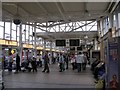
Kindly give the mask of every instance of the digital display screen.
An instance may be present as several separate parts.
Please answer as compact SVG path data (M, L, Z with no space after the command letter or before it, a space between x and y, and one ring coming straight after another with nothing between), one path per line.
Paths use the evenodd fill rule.
M66 40L56 40L55 44L57 45L55 46L66 46Z
M80 42L79 39L70 39L69 42L69 46L79 46Z

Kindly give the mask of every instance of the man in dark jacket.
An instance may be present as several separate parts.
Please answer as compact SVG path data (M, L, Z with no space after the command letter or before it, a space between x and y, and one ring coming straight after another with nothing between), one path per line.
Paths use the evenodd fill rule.
M16 72L21 71L20 64L20 57L17 53L16 60Z
M44 62L44 68L42 72L45 72L45 70L48 74L50 72L49 68L49 64L48 66L49 62L48 53L46 51L44 58L43 56Z

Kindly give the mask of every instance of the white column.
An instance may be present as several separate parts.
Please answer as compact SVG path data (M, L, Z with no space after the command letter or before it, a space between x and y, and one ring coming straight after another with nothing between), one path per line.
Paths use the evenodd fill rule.
M110 14L109 16L109 20L110 28L113 27L113 14Z
M120 13L118 13L118 28L120 28Z
M20 25L19 38L19 51L20 59L20 63L21 65L22 57L22 52L23 48L22 37L22 22Z
M10 22L10 40L12 40L12 22Z
M24 55L24 60L26 60L26 51L25 49L23 53Z
M52 64L52 42L50 42L50 64Z
M34 35L35 33L34 40L34 56L36 57L37 56L36 43L36 37L37 39L36 34L36 22L34 25Z
M93 49L98 50L98 44L96 38L94 40L94 46L95 48Z
M3 39L5 39L5 20L4 22L4 28L3 35Z
M101 18L101 34L104 35L104 18Z
M43 42L44 46L44 51L46 48L46 43L45 38Z

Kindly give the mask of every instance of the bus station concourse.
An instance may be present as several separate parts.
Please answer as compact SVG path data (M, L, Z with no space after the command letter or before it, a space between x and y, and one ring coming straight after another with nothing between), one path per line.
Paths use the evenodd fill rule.
M29 0L23 0L18 1L10 0L2 0L0 3L0 65L0 90L12 89L10 90L19 89L27 89L29 90L34 89L73 89L108 90L120 90L120 74L119 70L120 66L120 4L120 0L107 0L103 1L87 0L74 0L74 2L69 0Z

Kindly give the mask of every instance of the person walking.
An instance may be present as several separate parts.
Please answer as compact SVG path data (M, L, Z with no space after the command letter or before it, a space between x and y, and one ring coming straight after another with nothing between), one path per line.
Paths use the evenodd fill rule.
M64 56L66 67L67 70L68 68L69 61L68 54L65 54Z
M16 73L18 73L18 71L21 71L20 62L20 57L17 53L16 58Z
M38 53L37 55L36 62L38 68L40 64L40 57Z
M71 63L72 67L72 70L75 70L75 57L73 53L70 58Z
M83 58L84 56L83 60L82 67L83 70L86 70L87 58L86 54L84 52Z
M78 72L81 72L81 69L84 57L82 53L80 52L79 52L76 58L76 60Z
M37 69L36 58L34 56L32 61L31 61L33 72L36 71L37 73Z
M64 65L64 58L61 52L59 58L59 63L60 71L58 72L61 72L65 70Z
M46 51L44 58L43 56L44 62L44 68L42 72L46 72L49 73L50 72L49 67L48 63L49 65L49 59L48 54Z
M13 60L12 53L9 53L9 66L8 70L11 72L12 72L12 68Z

